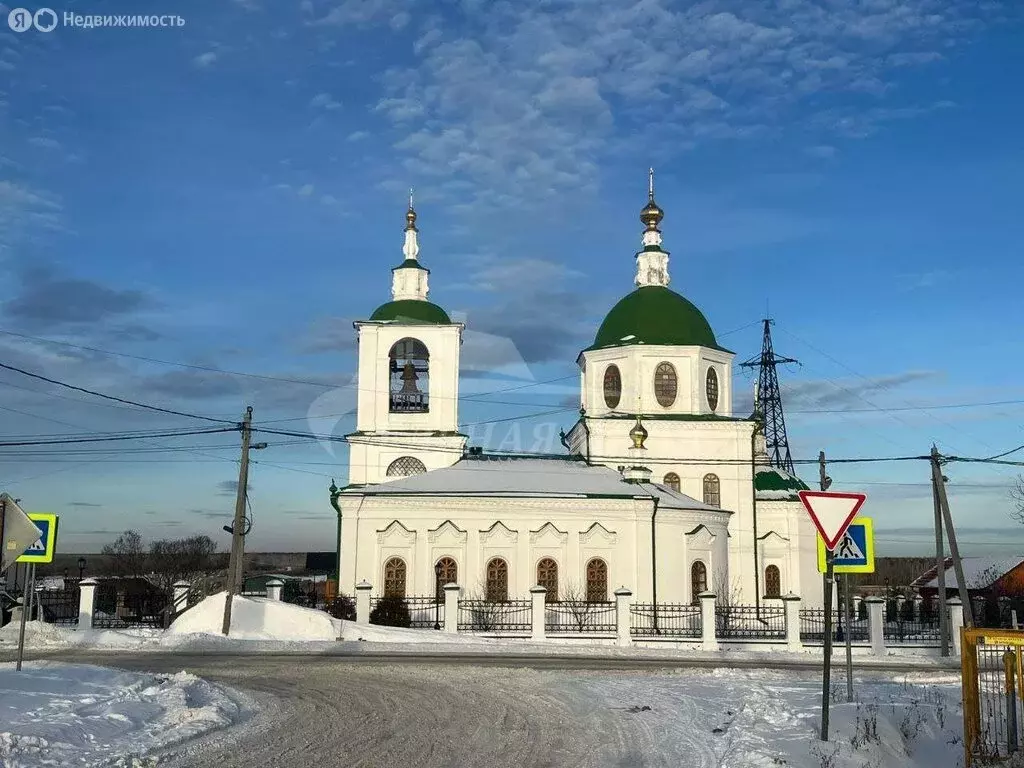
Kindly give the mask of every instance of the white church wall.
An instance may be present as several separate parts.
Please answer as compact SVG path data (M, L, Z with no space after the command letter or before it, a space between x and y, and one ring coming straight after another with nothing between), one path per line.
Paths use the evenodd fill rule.
M347 439L350 446L349 483L356 484L381 483L401 478L387 476L387 469L397 459L408 456L420 460L428 471L451 466L462 458L466 440L465 436L457 435L441 436L394 433L384 432L364 435L349 435Z
M801 503L797 501L771 501L759 500L757 506L759 537L774 533L775 537L768 539L762 538L759 557L769 560L761 564L762 581L764 568L771 562L785 567L782 574L782 593L792 592L802 597L804 607L820 608L823 603L820 575L817 568L816 531Z

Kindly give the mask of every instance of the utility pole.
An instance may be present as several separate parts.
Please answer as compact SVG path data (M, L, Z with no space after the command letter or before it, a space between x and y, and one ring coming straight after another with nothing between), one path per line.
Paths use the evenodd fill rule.
M936 491L936 502L942 514L945 526L955 573L957 579L959 594L963 607L966 628L973 627L973 613L969 598L954 528L945 487L946 478L942 474L937 447L933 444L931 454L932 473Z
M940 653L942 657L949 657L949 622L947 611L945 573L946 567L943 534L943 522L937 484L943 482L940 468L936 474L938 464L934 453L931 462L932 476L933 502L936 562L936 572L937 594L940 641Z
M250 449L266 448L266 443L251 444L252 406L248 406L240 428L242 435L240 466L233 525L231 529L232 535L232 544L227 572L226 592L222 634L228 636L230 629L233 597L239 591L244 559L244 536L249 532L245 529L246 523L246 507L248 483L249 457Z
M821 740L828 741L829 723L830 689L833 623L832 614L834 571L834 556L832 551L826 548L826 571L823 584L824 598L824 635L823 642L824 646L823 673ZM820 491L827 492L832 483L832 479L827 475L825 453L820 450L819 455L819 475Z

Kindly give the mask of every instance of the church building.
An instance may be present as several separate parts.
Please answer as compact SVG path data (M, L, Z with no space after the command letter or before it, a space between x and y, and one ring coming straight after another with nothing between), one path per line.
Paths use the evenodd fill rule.
M358 398L356 431L346 437L350 447L349 482L331 493L339 518L339 590L352 595L358 582L369 581L376 596L435 595L440 584L459 583L464 595L495 600L527 597L531 586L544 586L552 602L569 596L608 601L617 587L629 587L636 602L690 603L708 589L730 604L748 604L794 592L809 606L821 606L821 579L816 566L816 533L796 494L806 486L793 475L771 467L756 416L733 413L733 352L720 345L706 317L692 302L670 289L669 256L662 243L663 210L655 203L652 171L647 202L639 216L644 227L632 290L611 308L588 347L580 352L580 417L563 438L566 455L538 457L494 455L467 445L458 423L460 345L464 326L427 298L429 270L420 263L416 213L409 202L402 262L392 269L392 299L354 325L358 336Z

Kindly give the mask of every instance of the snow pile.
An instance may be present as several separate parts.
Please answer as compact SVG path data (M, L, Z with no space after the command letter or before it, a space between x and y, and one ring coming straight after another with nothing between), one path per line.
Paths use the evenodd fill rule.
M340 636L340 623L322 611L297 606L274 600L237 596L233 599L230 638L244 640L323 641L334 641ZM166 635L220 634L223 626L226 593L222 592L206 598L180 616L166 631Z
M363 641L375 643L413 644L420 645L449 645L453 644L479 646L493 645L502 641L463 634L452 634L435 630L413 629L374 625L361 625L348 621L342 621L341 639L345 641ZM515 641L505 641L514 645Z
M172 676L132 673L98 667L34 661L17 673L13 664L0 664L0 687L3 691L3 705L0 709L0 763L5 766L91 766L103 764L133 765L135 759L228 726L241 718L241 708L219 688L184 672Z
M821 678L807 673L724 670L704 672L689 670L674 674L609 676L580 674L558 686L548 683L544 689L569 700L571 709L588 722L599 720L608 710L621 714L607 730L619 730L618 739L608 739L593 757L592 765L618 765L622 743L644 759L643 765L678 764L678 755L690 755L689 766L785 766L792 768L935 768L963 764L962 707L958 675L932 673L926 677L900 676L899 680L857 679L854 703L845 702L845 684L832 686L830 741L819 741Z

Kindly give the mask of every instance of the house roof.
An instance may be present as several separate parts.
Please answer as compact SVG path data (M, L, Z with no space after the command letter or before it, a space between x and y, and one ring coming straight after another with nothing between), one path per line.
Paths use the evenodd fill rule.
M605 466L591 465L576 457L502 457L482 455L465 457L452 466L385 483L362 486L350 486L342 490L342 495L389 496L416 495L446 496L585 498L657 498L660 506L672 509L723 511L659 484L626 482L618 472Z
M967 589L972 590L986 589L1011 570L1024 562L1024 558L1018 556L1014 557L962 557L962 565ZM910 585L919 588L937 588L937 568L932 567ZM956 588L957 583L952 558L947 558L945 564L945 584L948 589Z

